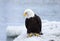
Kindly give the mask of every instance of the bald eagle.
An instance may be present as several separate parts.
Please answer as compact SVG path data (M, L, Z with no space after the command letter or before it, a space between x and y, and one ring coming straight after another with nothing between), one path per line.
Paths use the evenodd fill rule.
M42 34L41 32L42 26L41 18L34 13L31 9L26 9L24 12L24 16L26 17L25 21L25 25L27 29L28 36L33 36L33 34L36 36L38 36Z

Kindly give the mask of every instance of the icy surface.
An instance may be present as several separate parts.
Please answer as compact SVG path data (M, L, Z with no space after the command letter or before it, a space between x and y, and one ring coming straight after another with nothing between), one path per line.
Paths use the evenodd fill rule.
M30 37L27 37L26 29L25 26L8 26L7 28L7 32L8 36L12 36L17 35L19 36L17 37L12 41L60 41L60 22L52 21L43 20L42 23L42 29L43 35L42 35L38 37L34 36ZM10 33L10 34L9 35L9 33Z
M19 35L24 31L22 30L26 30L25 29L24 26L8 26L6 30L7 36L15 36ZM22 29L23 27L24 29Z

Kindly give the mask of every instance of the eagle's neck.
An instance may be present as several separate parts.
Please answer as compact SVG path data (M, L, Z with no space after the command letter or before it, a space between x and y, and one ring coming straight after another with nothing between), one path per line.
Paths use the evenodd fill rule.
M29 18L34 17L36 15L34 14L30 14L26 17Z

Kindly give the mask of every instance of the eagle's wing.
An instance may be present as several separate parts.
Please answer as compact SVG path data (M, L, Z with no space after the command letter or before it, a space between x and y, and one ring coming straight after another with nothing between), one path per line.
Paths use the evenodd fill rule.
M28 28L28 19L26 17L25 24L26 28Z
M38 16L36 16L36 19L40 28L40 32L42 27L42 22L40 17Z

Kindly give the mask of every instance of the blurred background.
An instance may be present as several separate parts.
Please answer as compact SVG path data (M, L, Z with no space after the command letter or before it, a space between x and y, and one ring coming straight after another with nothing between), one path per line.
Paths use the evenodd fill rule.
M14 25L19 26L17 25L21 26L19 25L24 25L25 19L23 15L24 10L28 8L32 9L36 14L40 16L42 20L56 21L60 21L60 0L0 0L0 41L6 41L6 27L9 25Z

